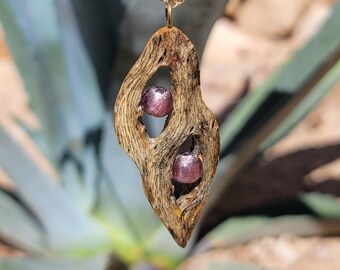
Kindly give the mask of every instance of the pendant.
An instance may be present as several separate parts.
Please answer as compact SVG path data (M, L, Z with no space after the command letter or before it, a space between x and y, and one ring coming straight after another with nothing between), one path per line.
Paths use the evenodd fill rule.
M185 248L206 201L217 166L219 155L219 128L214 116L204 103L201 96L199 63L198 58L194 45L183 32L172 25L171 13L171 6L167 5L167 15L168 25L160 29L152 36L141 55L124 80L116 100L114 110L114 125L119 144L135 162L141 174L145 194L155 212L179 245ZM144 112L155 116L167 114L167 120L163 130L157 138L150 138L142 121ZM163 87L153 87L145 89L147 83L160 67L169 67L172 83L170 94ZM179 148L189 137L193 137L192 149L190 153L177 153ZM164 108L156 108L159 96L161 101L165 103ZM180 186L182 193L177 197L175 193L175 185Z

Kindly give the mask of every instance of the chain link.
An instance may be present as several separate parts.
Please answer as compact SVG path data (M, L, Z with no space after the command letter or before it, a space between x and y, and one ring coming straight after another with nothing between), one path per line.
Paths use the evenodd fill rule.
M169 4L173 7L171 8L175 8L177 7L185 2L185 0L159 0L162 1L165 5Z

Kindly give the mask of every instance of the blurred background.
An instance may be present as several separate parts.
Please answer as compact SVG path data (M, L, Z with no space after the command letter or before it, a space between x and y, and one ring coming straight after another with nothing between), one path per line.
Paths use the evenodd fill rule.
M340 2L332 0L188 0L174 11L174 25L183 30L196 46L201 62L201 85L204 101L216 116L220 124L221 148L220 162L207 204L188 247L184 249L178 247L152 210L143 192L140 175L134 164L118 146L113 130L112 111L116 95L124 78L154 32L165 24L164 6L160 0L50 0L39 1L18 0L0 0L0 270L71 270L94 269L98 270L227 269L237 270L282 269L288 270L339 269L340 237L340 101ZM170 87L171 79L168 71L161 69L148 83ZM164 122L148 118L144 120L149 133L156 135L161 132Z

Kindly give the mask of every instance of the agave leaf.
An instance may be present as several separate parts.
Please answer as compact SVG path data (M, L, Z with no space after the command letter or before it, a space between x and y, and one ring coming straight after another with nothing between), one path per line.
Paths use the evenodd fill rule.
M145 245L146 249L145 250L145 254L152 254L150 257L150 261L156 265L165 266L171 269L173 269L182 261L192 248L194 244L194 235L189 241L185 249L179 247L169 234L169 232L165 229L162 223L159 228L154 233Z
M300 197L301 201L305 204L311 209L319 216L322 218L336 219L340 219L340 203L339 199L327 194L315 193L305 193L300 195Z
M69 90L72 95L71 102L82 126L86 132L92 131L97 128L102 126L104 118L104 108L94 70L88 56L82 41L73 9L70 1L66 0L59 0L54 2L56 6L56 11L59 18L58 22L60 26L61 40L62 40L63 56L66 62L67 76L69 83Z
M120 210L114 211L112 208L112 212L124 211L126 215L130 216L131 221L139 232L137 242L140 241L140 244L147 239L159 225L158 220L152 211L145 211L151 209L144 195L143 188L141 182L141 177L139 172L132 160L128 158L118 144L112 125L112 117L110 113L108 117L105 132L102 143L102 153L103 167L111 183L114 190L114 198L120 202ZM141 223L145 221L146 224Z
M79 206L82 210L88 211L92 207L93 203L93 198L89 197L84 187L83 182L84 182L78 168L76 163L72 160L68 160L62 165L62 169L60 175L62 179L65 192L73 202L75 204Z
M221 152L223 157L231 154L239 145L235 143L237 136L240 136L241 131L246 129L247 125L250 130L250 125L255 123L249 121L253 115L261 105L268 97L270 91L273 86L279 75L279 72L276 72L259 88L245 96L236 109L231 114L227 121L220 126L220 134Z
M48 153L50 158L55 162L59 161L67 151L76 152L83 142L86 133L95 129L100 125L103 118L103 109L93 71L80 39L77 27L67 1L60 1L46 0L41 3L24 0L5 0L0 2L0 18L15 61L30 95L33 106L43 126L44 135L50 150ZM91 103L91 110L87 109Z
M289 131L293 128L302 120L303 120L310 110L315 107L340 79L340 60L321 80L311 92L288 116L275 130L261 145L260 151L262 152L269 148L282 138L289 133Z
M283 233L289 233L302 236L322 235L339 234L340 232L340 220L321 220L310 216L300 215L295 216L284 216L276 218L272 218L260 216L242 217L237 217L226 220L213 230L206 235L198 244L193 251L197 253L212 249L247 243L248 242L254 239L269 236L276 236Z
M39 219L47 233L48 237L50 250L61 252L92 252L104 247L107 244L106 235L100 226L94 222L91 218L74 205L73 205L60 187L53 184L50 178L40 170L38 166L31 161L27 153L8 135L4 129L0 127L0 164L5 170L14 182L17 190L23 200L35 215Z
M112 105L112 66L115 70L115 64L118 45L120 45L121 23L125 15L125 9L120 0L112 1L103 0L95 1L71 0L70 2L74 9L82 36L82 39L85 45L94 67L105 105L111 107Z
M71 200L81 208L89 212L93 209L96 199L98 191L99 180L101 176L99 159L99 155L97 149L97 143L88 143L76 154L67 156L62 161L59 169L64 189L69 196Z
M5 240L9 243L15 246L28 252L35 253L44 253L46 242L46 236L42 227L37 221L33 219L31 215L24 209L12 198L8 195L0 190L0 215L1 219L0 226L0 238Z
M102 255L88 260L73 260L62 258L45 259L33 258L17 258L13 259L7 258L0 258L0 269L3 270L62 270L60 269L67 270L105 270L108 263L108 255Z
M70 98L67 87L66 76L61 72L65 67L61 56L62 52L57 40L59 40L58 30L55 26L57 23L57 18L51 1L49 0L39 4L31 3L28 1L0 1L1 22L4 28L6 37L18 68L30 95L33 106L43 126L47 141L52 150L49 154L56 154L61 157L63 149L67 148L68 140L75 140L82 136L82 130L71 107L67 102ZM63 119L62 114L68 114L67 119ZM59 108L55 105L62 103Z
M337 3L331 16L316 36L302 49L295 54L291 61L268 81L264 87L246 97L227 122L221 128L221 146L222 155L228 155L226 159L221 162L220 170L212 189L214 196L210 201L210 205L214 203L224 189L245 167L251 161L258 156L265 147L260 145L271 146L298 122L291 122L285 125L286 130L281 129L279 135L275 135L266 144L265 141L298 106L312 93L322 96L320 92L326 93L335 82L338 70L335 66L340 58L340 36L336 34L340 31L340 19L338 15L340 11L340 3ZM296 121L300 121L307 112L312 109L316 102L306 102L304 107L299 109L298 113L290 118ZM323 81L322 80L326 74L330 74Z
M89 144L82 152L82 157L83 171L82 175L83 185L83 190L85 201L85 209L89 210L92 209L95 202L98 191L98 180L100 176L98 155L96 151L95 146Z
M177 270L231 270L270 270L270 269L248 264L232 261L230 259L221 257L217 260L212 260L214 259L207 258L207 256L201 257L203 258L198 257L198 258L195 257L191 260L195 260L194 265L195 266L190 266L190 260L188 263L184 263L182 267L181 265Z
M128 215L127 217L128 210L122 208L120 202L117 197L111 183L107 178L103 178L100 183L98 200L95 206L94 210L94 214L97 219L107 231L112 241L111 245L113 250L126 262L131 262L139 255L140 251L136 250L139 245L136 241L136 236L134 235L135 229L131 229L131 222Z

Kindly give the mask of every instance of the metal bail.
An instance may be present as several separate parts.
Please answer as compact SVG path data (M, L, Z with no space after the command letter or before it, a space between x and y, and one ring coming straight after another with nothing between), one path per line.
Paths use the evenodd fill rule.
M169 2L166 4L165 11L166 17L167 27L170 28L173 26L173 17L172 10L172 6Z

